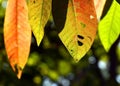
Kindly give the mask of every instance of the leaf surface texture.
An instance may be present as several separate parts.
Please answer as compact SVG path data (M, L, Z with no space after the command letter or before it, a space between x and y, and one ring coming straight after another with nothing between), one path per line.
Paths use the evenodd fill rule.
M29 0L28 4L29 12L29 18L33 33L36 39L37 43L37 45L39 45L44 35L44 28L49 18L51 11L51 0Z
M96 35L97 27L97 19L93 0L69 0L67 13L66 18L66 20L65 25L63 29L59 34L59 36L63 43L70 53L72 57L73 57L76 62L80 60L87 52L90 48L93 42Z
M94 0L95 7L97 16L97 18L99 21L102 15L103 10L106 0Z
M109 50L112 45L116 40L120 34L120 25L119 27L120 23L120 4L115 0L113 0L112 4L109 10L104 18L100 21L99 26L99 36L102 43L106 51L110 51Z
M14 71L17 75L18 78L20 78L22 73L22 71L27 61L30 49L31 37L31 30L30 26L28 22L28 12L27 5L25 0L8 0L6 11L5 17L4 28L4 37L5 45L8 56L8 58L12 67Z

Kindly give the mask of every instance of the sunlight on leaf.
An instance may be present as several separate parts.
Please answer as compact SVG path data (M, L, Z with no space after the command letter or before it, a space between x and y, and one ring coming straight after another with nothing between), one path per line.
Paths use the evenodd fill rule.
M99 26L99 36L102 43L106 51L110 51L109 50L112 45L116 40L118 37L120 33L120 26L119 28L120 22L120 4L115 1L117 0L113 0L113 2L108 12L104 18L100 21Z
M97 16L97 18L99 21L102 15L103 10L106 0L94 0L95 7Z
M65 46L73 57L76 62L77 62L87 53L91 46L93 42L96 35L97 27L97 19L94 6L93 0L69 0L68 8L67 13L65 25L63 29L59 34L59 36Z
M29 0L28 6L29 12L29 18L33 33L36 39L37 43L38 47L39 46L42 39L44 35L44 28L50 16L51 8L51 0Z
M13 69L17 75L18 78L20 78L22 73L22 71L27 61L30 49L31 37L31 30L30 26L28 22L28 11L27 7L26 2L25 0L8 0L6 11L5 17L4 28L4 38L6 50L7 50L8 58Z

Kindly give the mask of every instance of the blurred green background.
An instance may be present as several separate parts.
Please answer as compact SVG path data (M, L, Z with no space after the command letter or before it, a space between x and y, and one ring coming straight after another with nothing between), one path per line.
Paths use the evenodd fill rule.
M120 35L118 39L113 45L108 53L106 52L105 51L100 41L99 36L96 36L96 38L93 45L87 54L77 63L74 62L73 59L63 45L58 36L57 28L55 26L54 22L50 19L45 28L45 35L40 46L38 47L35 40L34 36L32 36L31 49L28 61L23 71L23 72L22 76L20 80L18 79L17 78L15 74L12 70L8 60L7 57L4 44L3 31L3 27L5 11L7 0L0 0L0 86L120 86ZM106 11L103 12L106 13Z

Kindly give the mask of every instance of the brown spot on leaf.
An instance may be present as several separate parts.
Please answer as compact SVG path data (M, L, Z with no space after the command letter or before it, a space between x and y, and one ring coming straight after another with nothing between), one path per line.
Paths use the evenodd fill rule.
M83 28L87 27L85 26L87 25L81 22L80 24L82 27Z
M91 42L92 40L93 39L89 36L86 36L90 39Z
M78 62L80 60L76 59L75 58L75 62Z

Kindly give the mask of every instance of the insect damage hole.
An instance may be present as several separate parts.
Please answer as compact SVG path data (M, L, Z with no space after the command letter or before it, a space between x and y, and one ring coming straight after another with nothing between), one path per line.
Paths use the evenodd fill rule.
M90 19L94 19L94 16L92 15L90 15Z
M77 41L79 46L82 46L84 44L82 42L78 41Z
M71 48L70 53L74 53L74 49L73 51Z
M75 59L75 62L78 62L79 60L80 59Z
M84 39L84 37L80 35L78 35L76 36L80 39Z

